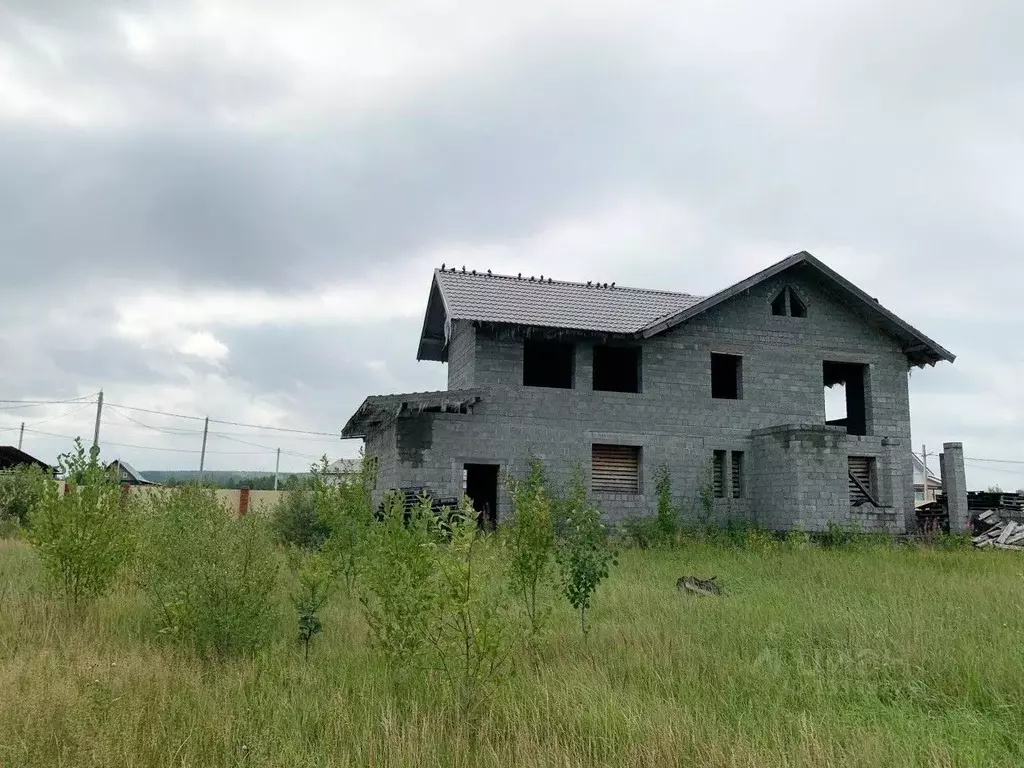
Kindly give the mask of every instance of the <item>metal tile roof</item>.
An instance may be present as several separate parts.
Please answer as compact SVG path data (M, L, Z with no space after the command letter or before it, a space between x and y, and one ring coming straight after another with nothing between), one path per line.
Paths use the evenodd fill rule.
M687 294L616 286L557 281L537 278L436 270L435 274L449 318L453 320L467 320L608 333L634 333L659 319L682 311L699 302L702 298Z

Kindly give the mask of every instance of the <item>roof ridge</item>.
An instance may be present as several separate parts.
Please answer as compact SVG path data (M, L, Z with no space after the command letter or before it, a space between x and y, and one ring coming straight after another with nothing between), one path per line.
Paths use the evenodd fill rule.
M598 290L621 290L635 292L671 296L681 296L691 298L707 298L687 292L648 288L640 288L609 283L607 289L604 282L595 282L588 284L581 281L558 280L549 277L541 281L536 275L529 278L498 273L463 271L458 271L454 268L448 269L435 268L434 272L465 277L492 279L496 278L516 282L524 282L536 284L566 285Z

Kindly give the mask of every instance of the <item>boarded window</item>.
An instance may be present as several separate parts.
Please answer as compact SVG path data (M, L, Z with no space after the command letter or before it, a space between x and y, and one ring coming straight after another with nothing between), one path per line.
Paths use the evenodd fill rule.
M523 369L523 386L562 388L573 388L574 354L574 344L540 340L526 340L524 344Z
M596 492L606 492L630 494L639 494L640 488L641 447L633 446L594 444L592 448L592 490Z
M731 491L733 498L741 498L745 495L744 476L744 453L740 451L733 451L731 455Z
M641 348L636 346L595 345L593 349L593 390L600 391L640 393L641 389Z
M715 498L725 498L725 465L726 451L722 450L717 450L713 452L712 475L712 484Z
M712 397L718 399L741 399L742 393L742 357L734 355L711 353L711 379Z
M877 496L875 486L875 457L848 456L849 476L849 487L850 503L857 506L871 502L871 496ZM870 495L866 494L861 486L866 489Z

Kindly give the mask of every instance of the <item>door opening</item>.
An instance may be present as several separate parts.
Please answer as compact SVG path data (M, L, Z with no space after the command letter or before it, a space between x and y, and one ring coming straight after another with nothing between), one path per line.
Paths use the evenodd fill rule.
M469 497L475 510L480 513L479 520L480 527L487 530L492 530L496 527L497 519L498 487L499 465L493 464L464 464L465 495Z

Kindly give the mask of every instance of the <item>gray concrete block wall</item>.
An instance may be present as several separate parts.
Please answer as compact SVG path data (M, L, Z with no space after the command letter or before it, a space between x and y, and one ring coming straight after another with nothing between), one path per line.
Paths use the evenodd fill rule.
M448 346L448 390L470 388L474 387L476 352L476 332L473 324L465 321L456 321L452 327L452 331Z
M484 398L472 415L423 415L432 421L432 446L414 466L397 458L394 475L402 485L438 485L438 493L461 492L461 463L486 459L514 472L524 471L530 451L542 457L555 480L568 483L572 465L579 463L589 478L591 443L642 440L642 493L634 497L598 499L610 519L657 510L652 480L660 464L668 467L675 494L694 517L700 514L698 498L714 450L745 451L747 497L755 495L759 483L767 483L798 505L821 505L842 520L852 519L849 506L839 510L836 493L848 500L844 458L842 477L820 468L787 479L799 483L792 492L784 490L774 449L752 444L753 431L790 424L824 425L825 412L822 376L823 360L863 363L870 367L869 437L849 437L848 454L876 456L878 485L890 515L913 507L907 360L893 340L874 328L813 281L794 275L780 276L673 330L643 342L642 393L592 392L592 340L578 340L575 363L575 387L571 390L522 387L522 342L493 338L460 322L454 325L449 350L449 387L480 387ZM743 357L743 400L711 399L710 352L732 353ZM719 521L742 515L774 528L787 522L792 513L760 509L759 499L716 499L714 515ZM807 318L772 317L769 303L786 284L793 287L808 307ZM805 510L792 518L815 528L823 519ZM822 488L819 479L828 475L836 488Z

